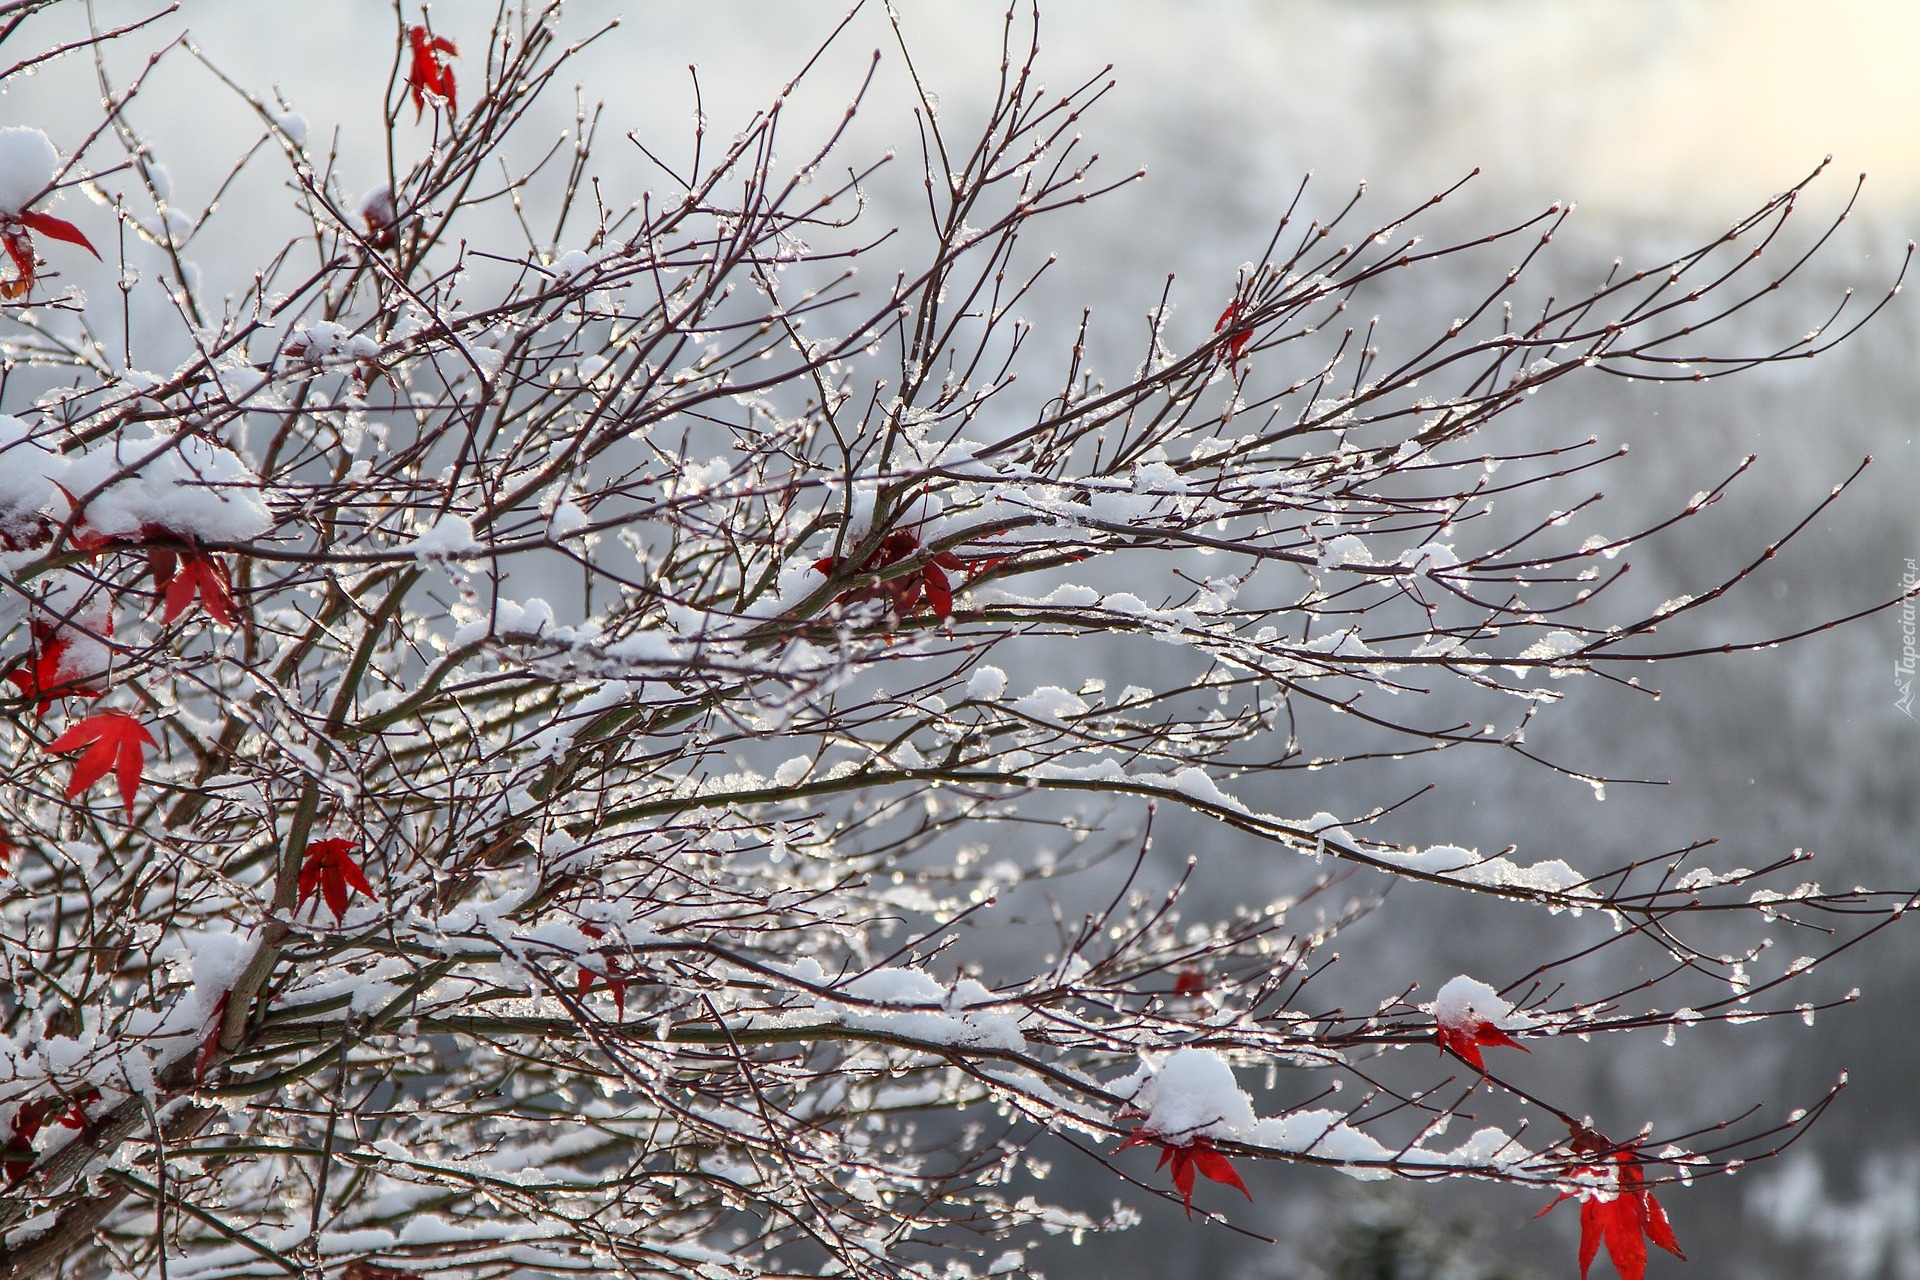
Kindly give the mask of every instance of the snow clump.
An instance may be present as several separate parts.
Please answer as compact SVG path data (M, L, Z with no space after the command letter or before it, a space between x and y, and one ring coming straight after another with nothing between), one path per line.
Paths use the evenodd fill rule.
M44 133L36 128L16 126L0 129L0 217L16 217L51 183L59 165L59 155Z
M1532 1028L1537 1022L1531 1015L1518 1012L1489 985L1464 975L1458 975L1446 983L1429 1009L1438 1024L1449 1029L1472 1029L1485 1024L1506 1031Z
M1132 1099L1133 1108L1146 1112L1142 1130L1179 1143L1191 1137L1231 1138L1253 1127L1255 1118L1250 1098L1238 1086L1226 1061L1213 1051L1188 1046L1174 1051L1139 1087Z

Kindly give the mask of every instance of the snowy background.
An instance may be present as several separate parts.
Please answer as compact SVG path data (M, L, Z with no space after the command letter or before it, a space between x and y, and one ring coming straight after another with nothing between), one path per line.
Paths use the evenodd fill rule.
M1752 342L1811 327L1846 286L1877 295L1920 225L1919 7L1902 3L1640 0L1578 5L1527 0L1047 0L1042 65L1062 87L1114 64L1119 86L1083 126L1111 177L1145 166L1148 179L1052 228L1063 263L1032 311L1042 326L1097 307L1099 357L1126 369L1146 310L1174 272L1195 337L1306 171L1314 172L1312 211L1330 211L1361 178L1381 220L1480 167L1484 173L1428 225L1427 234L1511 224L1557 198L1580 206L1547 275L1580 289L1616 255L1651 261L1704 240L1833 153L1811 214L1837 212L1861 170L1871 175L1861 204L1791 305L1756 317ZM1457 760L1317 776L1289 808L1347 813L1431 781L1439 790L1399 819L1399 835L1598 867L1717 835L1723 865L1762 865L1798 846L1817 851L1825 884L1915 884L1920 727L1894 708L1898 620L1884 615L1790 648L1666 671L1661 703L1587 689L1546 719L1532 742L1593 772L1671 780L1667 787L1612 787L1604 801L1566 777ZM1621 530L1712 482L1748 451L1760 460L1727 502L1636 560L1633 589L1650 602L1700 588L1787 527L1871 452L1869 475L1805 540L1678 640L1761 638L1892 595L1920 545L1920 457L1913 444L1920 323L1898 304L1850 345L1822 359L1720 384L1659 390L1574 380L1509 423L1529 438L1627 440L1633 459L1610 477L1600 527ZM1665 1197L1691 1264L1656 1257L1652 1275L1920 1277L1920 1095L1912 1088L1920 941L1909 928L1863 947L1827 988L1863 987L1862 1004L1803 1027L1700 1030L1678 1043L1541 1044L1526 1069L1613 1130L1718 1118L1762 1097L1780 1111L1810 1103L1844 1067L1854 1084L1822 1126L1786 1160ZM1039 1262L1060 1275L1313 1277L1327 1264L1324 1242L1356 1223L1468 1223L1475 1267L1446 1275L1572 1274L1574 1214L1533 1222L1534 1199L1495 1190L1423 1189L1410 1207L1328 1175L1249 1169L1256 1204L1233 1206L1234 1221L1284 1240L1274 1249L1149 1204L1143 1227ZM600 169L610 192L643 170L621 133L684 150L693 107L686 66L698 63L707 116L723 136L773 95L839 15L833 4L628 4L620 27L577 64L587 99L607 101ZM207 61L260 95L277 89L355 192L382 181L377 109L391 70L392 9L373 0L332 0L321 7L191 0L178 13L113 51L108 64L124 84L151 51L186 30ZM1510 974L1549 948L1550 921L1402 889L1338 945L1356 993L1454 974ZM258 119L193 56L166 59L130 114L170 174L176 207L195 218L260 131ZM962 129L998 62L994 5L902 4L918 62L952 128ZM797 106L798 135L836 116L872 48L886 48L885 70L848 155L914 146L896 54L876 13L861 16ZM185 253L216 293L293 228L271 156L250 169ZM1269 853L1178 827L1158 843L1169 868L1200 854L1197 896L1214 905L1269 897L1298 872ZM70 58L0 98L0 124L34 124L70 149L98 110L91 67ZM155 369L178 334L163 297L136 293L129 317ZM1057 1194L1103 1207L1119 1189L1070 1154L1054 1162ZM433 22L477 51L493 5L441 3ZM1449 309L1448 280L1436 274L1392 301L1416 318ZM118 306L110 274L60 254L67 280ZM526 133L543 146L573 115L563 89ZM618 11L612 4L578 3L569 20L583 36ZM113 0L95 6L102 26L149 11ZM54 212L87 223L86 201L70 194ZM911 216L881 200L877 222Z

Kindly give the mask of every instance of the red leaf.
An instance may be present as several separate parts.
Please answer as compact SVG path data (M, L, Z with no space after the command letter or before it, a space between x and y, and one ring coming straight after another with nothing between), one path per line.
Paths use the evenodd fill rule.
M5 827L0 827L0 875L6 875L15 856L19 851L19 847L11 838L9 833Z
M35 647L32 655L7 674L7 680L18 688L22 696L36 700L35 716L43 716L48 706L59 697L99 698L106 691L102 688L87 688L80 682L91 677L62 680L61 673L72 645L72 638L61 638L59 630L46 623L36 622L30 625ZM111 614L107 614L105 630L111 632Z
M10 1139L0 1151L0 1165L9 1184L20 1182L30 1176L37 1158L34 1141L44 1121L47 1103L28 1101L20 1104L12 1120Z
M1577 1192L1563 1192L1535 1216L1541 1216L1568 1198L1577 1196L1581 1202L1581 1238L1578 1258L1581 1277L1585 1279L1603 1241L1620 1280L1644 1280L1647 1259L1645 1241L1650 1238L1656 1245L1685 1260L1664 1211L1646 1187L1638 1155L1624 1150L1613 1154L1613 1166L1586 1166L1574 1172L1604 1178L1611 1170L1613 1187L1584 1186Z
M1136 1127L1116 1150L1116 1154L1133 1146L1155 1144L1161 1147L1161 1155L1155 1169L1170 1167L1174 1187L1180 1191L1187 1214L1191 1218L1191 1199L1196 1173L1212 1181L1239 1188L1251 1202L1252 1195L1226 1157L1216 1150L1211 1140L1205 1137L1195 1137L1185 1144L1177 1145Z
M0 298L13 301L29 294L36 277L34 252L31 237L25 229L16 225L0 225L0 241L16 270L16 278L0 283Z
M1240 376L1238 365L1244 350L1254 335L1253 327L1236 325L1242 308L1237 299L1227 306L1218 319L1214 328L1216 334L1226 331L1228 335L1225 346L1219 351L1219 357L1229 364L1231 373L1237 381Z
M350 851L358 847L358 841L342 838L331 838L312 842L308 846L299 877L297 911L318 890L337 920L343 919L345 910L351 899L350 889L372 900L377 900L370 884Z
M1529 1049L1489 1021L1483 1020L1473 1020L1453 1024L1443 1023L1436 1025L1435 1038L1444 1051L1451 1051L1483 1074L1486 1069L1480 1050L1481 1046L1500 1046L1511 1047L1530 1053Z
M948 571L963 573L967 581L1004 561L1004 556L969 563L948 550L933 554L918 570L874 584L852 588L837 596L835 603L846 604L887 597L897 615L906 616L925 598L931 612L943 622L953 613L953 584ZM922 547L916 534L898 529L884 538L881 544L855 571L861 574L879 574L919 555ZM843 569L845 561L839 557L826 557L813 562L814 571L830 576Z
M935 563L930 562L920 571L926 585L928 602L936 618L944 621L952 616L953 604L950 583L942 569Z
M1251 1193L1226 1157L1206 1144L1206 1139L1196 1139L1193 1147L1192 1161L1202 1175L1214 1182L1239 1188L1251 1202Z
M49 745L50 752L67 752L86 748L76 763L66 790L68 799L78 795L111 771L116 774L128 818L132 819L135 797L143 774L145 758L143 747L157 745L147 729L133 716L119 712L103 712L89 717L70 727Z
M58 1123L67 1128L85 1131L93 1124L86 1114L87 1107L102 1100L98 1088L90 1088L73 1099L69 1107L58 1116Z
M72 223L45 214L22 211L11 215L0 215L0 240L15 269L17 278L0 283L0 298L12 300L24 297L30 292L36 278L36 263L31 231L37 231L53 239L82 246L99 259L99 255L85 235Z
M1664 1210L1650 1192L1643 1192L1646 1214L1646 1234L1657 1246L1685 1260L1685 1256L1679 1244Z
M173 572L171 552L148 552L155 567L155 586L164 596L163 623L171 623L190 606L196 594L210 618L231 628L235 616L230 590L230 575L225 563L218 558L198 551L191 551L186 554L177 574ZM166 566L166 572L161 571L162 555Z
M1187 1216L1191 1217L1191 1198L1195 1177L1195 1167L1187 1148L1169 1148L1173 1152L1172 1169L1172 1179L1175 1186L1181 1193Z
M628 981L620 970L618 957L611 955L602 957L607 984L615 1003L618 1017L624 1020L624 996ZM581 965L576 976L576 994L582 998L589 993L598 973ZM599 939L605 936L605 930L596 924L584 922L578 926L588 938Z
M98 260L101 256L85 235L72 223L44 214L28 211L23 211L16 215L16 220L25 227L59 241L77 245L84 248Z
M1203 994L1207 988L1207 979L1205 973L1197 968L1189 967L1181 970L1176 976L1173 990L1177 994Z
M221 1035L230 1003L231 991L223 991L213 1010L212 1024L202 1044L196 1059L194 1077L196 1082L204 1081L207 1072L210 1068L219 1049Z
M428 93L446 101L449 117L457 115L457 90L453 71L442 58L442 54L458 56L458 46L448 37L433 35L425 26L416 25L409 28L408 37L411 47L411 59L407 81L415 105L417 121L423 118Z

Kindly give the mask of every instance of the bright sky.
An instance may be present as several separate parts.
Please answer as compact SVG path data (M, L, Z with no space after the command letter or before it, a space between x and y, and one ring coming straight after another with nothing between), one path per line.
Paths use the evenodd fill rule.
M1119 62L1126 97L1214 100L1245 132L1276 134L1305 165L1392 183L1398 175L1427 184L1481 163L1496 182L1548 187L1592 205L1665 211L1701 196L1741 204L1783 186L1832 152L1837 177L1869 172L1869 204L1886 212L1920 203L1920 3L1907 0L1200 0L1173 13L1163 2L1057 1L1046 6L1052 49L1078 65L1102 54Z

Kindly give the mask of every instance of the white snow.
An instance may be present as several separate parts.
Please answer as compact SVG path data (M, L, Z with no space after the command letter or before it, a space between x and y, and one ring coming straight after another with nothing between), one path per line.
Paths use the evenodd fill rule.
M396 212L391 189L387 184L381 184L368 192L359 202L358 213L371 231L379 231L393 226L396 220Z
M1566 893L1587 879L1563 860L1556 859L1539 862L1522 867L1502 855L1460 869L1455 878L1471 883L1555 893Z
M1355 847L1355 840L1334 815L1323 810L1316 813L1303 824L1307 832L1316 837L1317 842L1330 842L1349 848Z
M1205 804L1245 813L1247 807L1243 802L1224 792L1204 770L1196 766L1190 766L1173 775L1167 782L1171 789L1189 798Z
M1005 692L1007 681L1006 673L997 666L983 665L973 670L966 687L967 698L987 702L997 701Z
M871 1011L823 996L815 1001L814 1013L833 1016L846 1026L892 1033L920 1041L1013 1050L1024 1045L1016 1006L989 1009L999 998L977 981L962 978L949 990L922 969L883 968L864 974L839 988L844 994L881 1006L901 1006L900 1011Z
M259 479L236 454L198 437L165 435L142 427L70 458L65 488L84 503L83 516L88 531L111 537L133 536L145 525L210 542L246 542L272 528L273 518L258 495Z
M1434 1002L1426 1007L1441 1026L1451 1029L1470 1030L1484 1024L1503 1030L1517 1030L1533 1027L1537 1022L1532 1016L1518 1012L1489 985L1465 975L1459 975L1447 982L1440 990Z
M1404 549L1397 558L1397 563L1407 568L1428 573L1458 566L1459 561L1452 545L1436 543Z
M297 327L286 343L286 351L289 357L318 368L350 365L376 360L380 353L379 343L363 334L357 334L337 322L318 320Z
M59 166L59 155L47 136L39 129L18 126L0 129L0 216L15 217L51 182Z
M1057 723L1071 716L1084 715L1089 709L1084 700L1061 687L1049 685L1035 688L1032 692L1009 704L1014 712L1033 719Z
M1515 663L1509 664L1509 668L1517 675L1525 676L1534 662L1545 663L1573 652L1583 647L1584 642L1577 636L1565 630L1556 630L1538 639L1519 654Z
M12 534L17 537L25 535L34 516L50 507L56 495L55 484L63 481L68 467L66 460L34 439L34 428L14 416L0 415L0 540Z
M166 202L171 200L172 190L170 173L164 166L149 155L139 155L136 160L138 170L150 188L156 200Z
M471 522L464 517L450 514L439 517L433 525L422 530L406 547L422 564L432 559L460 556L483 550L482 545L476 540Z
M297 112L268 109L267 114L272 121L286 136L296 149L304 149L309 135L309 122L305 116Z
M1319 560L1319 568L1337 568L1350 565L1357 566L1371 566L1375 563L1365 543L1356 535L1342 535L1325 544Z
M543 599L534 596L523 603L501 597L496 599L490 612L456 630L452 642L457 647L467 645L491 635L514 634L542 634L554 629L555 617L552 607Z
M1453 872L1477 865L1481 860L1480 855L1474 851L1451 845L1434 845L1424 849L1378 850L1373 855L1382 861L1412 870L1437 874Z
M846 984L843 989L846 993L867 1001L883 1004L939 1004L945 999L946 990L936 979L922 970L907 968L882 968L863 975Z
M1395 1153L1373 1137L1346 1124L1344 1112L1322 1109L1296 1112L1261 1120L1249 1130L1245 1139L1252 1144L1290 1153L1309 1154L1336 1161L1382 1162L1392 1159ZM1390 1171L1381 1168L1352 1167L1341 1170L1360 1180L1376 1180L1392 1176Z
M1345 1112L1318 1108L1259 1120L1241 1139L1247 1143L1280 1152L1311 1155L1335 1161L1368 1163L1346 1165L1340 1171L1360 1181L1379 1180L1395 1176L1389 1168L1371 1167L1391 1160L1399 1165L1456 1168L1513 1167L1527 1163L1533 1155L1504 1131L1490 1126L1478 1130L1456 1148L1443 1152L1416 1145L1403 1151L1390 1148L1372 1136L1347 1124Z
M1174 1051L1152 1072L1133 1095L1131 1105L1147 1113L1141 1129L1179 1144L1196 1136L1232 1138L1254 1127L1255 1119L1250 1097L1239 1088L1226 1061L1213 1051L1189 1046Z
M568 500L556 503L548 522L548 536L556 541L561 540L587 526L590 522L585 512L574 502Z

